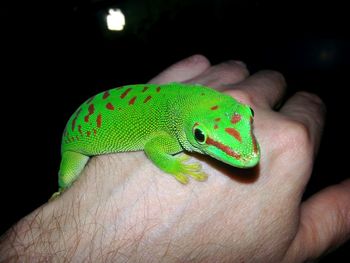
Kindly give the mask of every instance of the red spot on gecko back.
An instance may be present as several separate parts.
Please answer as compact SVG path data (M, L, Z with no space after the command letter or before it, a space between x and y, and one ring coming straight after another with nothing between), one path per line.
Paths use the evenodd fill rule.
M74 119L72 121L72 131L74 131L76 125L76 121L82 109L80 108L79 108L76 113Z
M146 103L153 97L149 95L150 96L148 96L144 99L143 103Z
M156 88L156 92L159 93L161 89L159 86Z
M91 115L94 113L95 107L94 109L94 104L93 104L89 105L88 111L90 116Z
M72 121L72 131L74 131L76 123L76 116Z
M109 97L110 95L109 91L105 91L103 94L103 99L105 99Z
M98 129L99 127L100 129L102 122L102 116L100 113L97 117L96 121Z
M106 108L110 110L114 110L114 107L110 102L106 104Z
M89 122L89 118L94 112L95 111L94 104L90 104L88 108L88 113L84 118L85 122Z
M133 105L134 104L137 97L135 95L134 97L130 99L129 104L129 105Z
M222 118L215 118L214 121L219 122L221 119Z
M218 105L216 105L210 108L212 110L217 110L218 109Z
M143 92L147 91L149 87L145 86L142 91Z
M127 95L131 90L131 88L126 89L121 95L120 98L122 99L126 97Z
M214 140L209 137L207 137L206 142L209 145L211 145L221 150L227 154L228 155L233 157L238 160L239 159L241 158L241 155L238 153L234 151L229 147L219 142Z
M91 131L87 131L86 133L87 137L90 137L91 133Z
M240 142L242 141L240 133L235 129L233 128L226 128L225 131L236 139Z
M241 115L240 115L236 113L232 116L231 121L231 123L234 124L238 123L241 119Z
M218 125L216 123L214 126L214 129L218 129Z
M83 135L82 130L82 126L80 125L78 125L78 132L82 135Z

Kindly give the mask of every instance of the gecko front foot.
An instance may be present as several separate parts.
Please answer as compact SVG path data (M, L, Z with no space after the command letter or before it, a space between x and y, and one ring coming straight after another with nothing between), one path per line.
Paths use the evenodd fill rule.
M196 163L186 163L191 157L183 153L178 154L174 155L170 153L175 152L179 153L182 149L175 138L174 138L166 134L161 136L156 137L151 140L146 144L144 149L146 154L153 163L162 170L174 176L177 180L183 184L187 184L189 180L188 177L190 176L196 180L201 181L206 180L208 176L203 172L200 164Z
M196 180L199 181L204 181L208 178L207 174L202 171L202 166L198 163L184 163L190 159L191 158L187 155L182 153L182 154L173 157L176 159L174 172L172 173L176 179L180 182L184 184L188 184L188 176L190 176Z

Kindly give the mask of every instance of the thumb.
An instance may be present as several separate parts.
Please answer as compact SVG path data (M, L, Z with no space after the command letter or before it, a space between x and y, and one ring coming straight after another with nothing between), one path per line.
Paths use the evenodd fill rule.
M286 255L285 262L300 262L315 259L343 244L346 240L350 239L350 178L337 185L334 185L324 189L307 200L302 204L299 230Z

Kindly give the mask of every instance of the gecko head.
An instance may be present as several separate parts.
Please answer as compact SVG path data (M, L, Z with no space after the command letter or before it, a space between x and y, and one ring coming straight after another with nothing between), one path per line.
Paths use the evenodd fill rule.
M259 146L253 133L253 125L254 111L247 105L242 104L234 100L212 106L198 113L195 118L188 123L189 127L186 137L191 145L191 150L209 155L214 158L233 166L241 168L247 168L255 166L259 162L260 156Z

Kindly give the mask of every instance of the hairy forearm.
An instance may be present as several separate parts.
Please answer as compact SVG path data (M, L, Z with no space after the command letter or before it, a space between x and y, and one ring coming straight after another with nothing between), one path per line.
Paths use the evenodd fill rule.
M187 218L194 214L198 214L197 208L204 206L207 192L207 186L202 189L203 193L195 192L190 187L184 187L176 183L171 184L173 179L163 175L147 161L142 153L134 153L129 155L123 154L116 156L106 156L92 160L82 178L70 189L59 198L42 206L21 220L2 237L0 248L1 261L26 262L50 261L69 262L73 261L110 262L122 262L129 260L136 262L146 260L158 261L166 260L170 262L186 258L193 253L193 245L197 254L218 253L218 248L211 252L206 238L198 243L190 237L197 236L202 232L201 225L206 224L205 219L201 224L199 220L185 222ZM195 224L189 233L183 233L183 226ZM173 187L178 188L176 196L167 194ZM202 196L203 200L202 206L197 202L198 195ZM129 163L128 169L119 169L116 167L125 167L125 163Z
M59 261L61 262L70 261L69 259L78 252L77 248L81 240L81 236L79 236L79 224L73 220L68 220L69 216L63 214L61 210L57 209L56 205L49 204L45 204L21 220L15 225L7 231L7 232L2 238L0 246L0 250L1 260L17 262L31 262L54 261ZM66 223L70 225L70 231L67 231L67 228L62 225Z
M111 182L107 180L106 184L97 183L92 181L103 175L103 172L112 171L112 167L100 163L93 160L92 164L87 167L86 172L77 185L65 193L59 198L40 207L27 216L22 219L2 236L0 246L0 253L1 261L27 262L50 261L71 262L72 258L78 261L104 261L110 257L117 256L122 246L130 246L136 244L128 244L120 238L128 236L130 240L137 241L137 237L132 237L132 231L126 235L125 230L123 226L126 222L124 217L120 217L117 211L118 207L113 205L113 195L111 188L106 189L106 187L113 187ZM129 173L125 171L120 176L121 179ZM118 183L113 185L118 189ZM100 164L105 167L100 169ZM123 183L119 181L119 187Z

